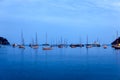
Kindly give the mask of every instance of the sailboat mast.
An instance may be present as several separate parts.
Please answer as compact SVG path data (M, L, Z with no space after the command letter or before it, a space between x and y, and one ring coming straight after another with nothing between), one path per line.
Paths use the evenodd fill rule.
M88 43L88 34L87 36L87 45Z
M36 46L38 44L37 37L37 31L36 34Z
M21 33L22 45L24 45L24 43L23 32L21 32Z
M80 39L80 44L82 44L81 40L81 36Z
M47 32L46 34L46 45L47 43Z
M32 43L34 46L34 39L32 37Z
M61 45L63 41L62 40L62 36L61 39Z

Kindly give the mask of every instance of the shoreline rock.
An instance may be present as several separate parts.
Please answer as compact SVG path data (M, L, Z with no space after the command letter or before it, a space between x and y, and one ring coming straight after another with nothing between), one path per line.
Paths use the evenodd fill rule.
M119 44L120 42L120 37L119 37L110 44L114 45Z
M0 37L0 44L3 45L10 45L9 41L5 38L4 37Z

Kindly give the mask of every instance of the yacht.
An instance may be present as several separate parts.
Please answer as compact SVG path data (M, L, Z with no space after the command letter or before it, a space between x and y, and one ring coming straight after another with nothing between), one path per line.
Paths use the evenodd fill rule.
M50 46L47 42L47 32L46 34L46 42L47 43L43 44L42 50L52 50L52 46Z

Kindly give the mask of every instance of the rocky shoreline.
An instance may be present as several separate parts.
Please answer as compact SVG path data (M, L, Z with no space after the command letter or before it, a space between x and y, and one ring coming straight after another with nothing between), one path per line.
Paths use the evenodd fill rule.
M9 41L5 38L4 37L0 37L0 45L10 45Z

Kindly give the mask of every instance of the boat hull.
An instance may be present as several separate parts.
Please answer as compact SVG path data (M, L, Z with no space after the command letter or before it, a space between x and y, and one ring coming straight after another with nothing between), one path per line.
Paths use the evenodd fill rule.
M32 46L33 49L38 49L40 47L38 46Z
M46 50L52 50L52 47L44 47L41 49Z
M25 49L25 46L21 45L19 45L19 48L21 48Z

